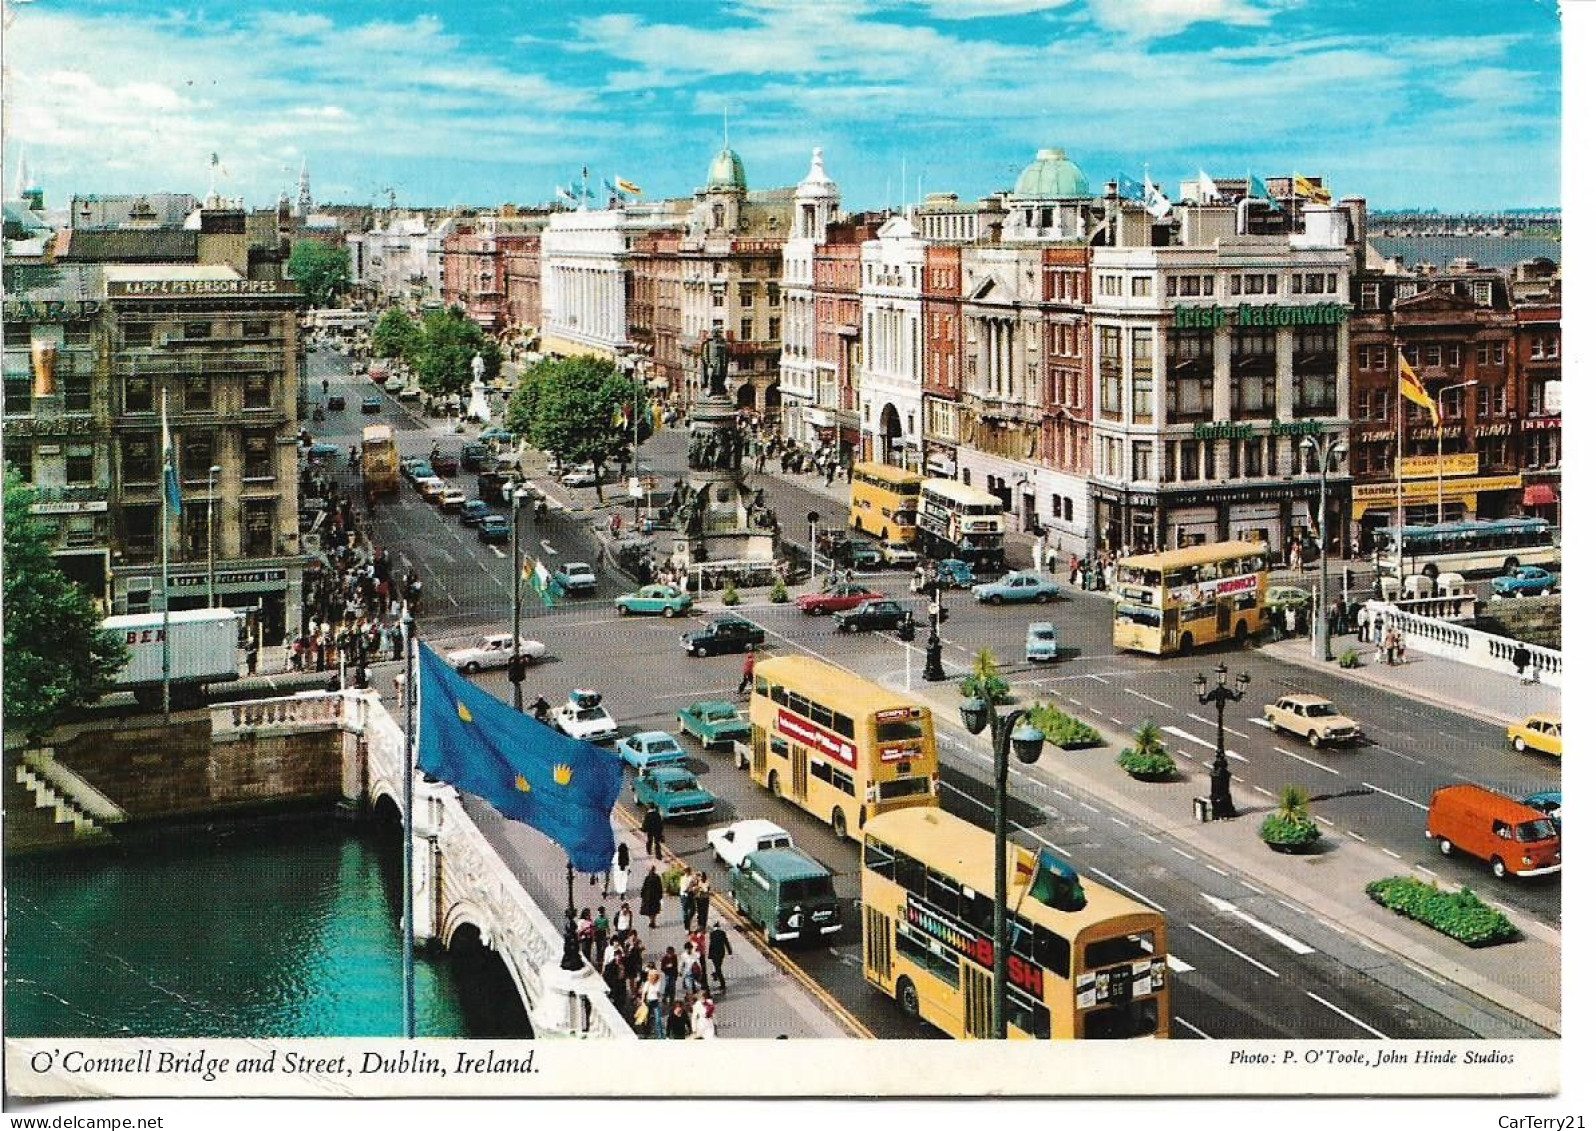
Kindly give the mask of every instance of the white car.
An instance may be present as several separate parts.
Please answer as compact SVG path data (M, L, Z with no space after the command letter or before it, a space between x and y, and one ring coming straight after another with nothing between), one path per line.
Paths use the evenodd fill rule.
M898 543L887 543L878 547L884 563L890 566L913 566L919 561L919 554L910 546Z
M507 633L485 634L468 647L448 651L444 659L455 669L469 674L492 668L507 667L513 655L513 634ZM520 642L520 654L526 661L535 662L546 657L546 646L538 641L522 638Z
M385 381L384 386L385 391L393 394L397 394L404 390L406 386L406 380L401 376L395 375L390 377Z
M553 709L550 720L551 726L567 736L598 744L615 742L619 736L619 728L608 711L601 703L601 696L595 692L577 689L572 691L566 702Z
M764 819L755 818L739 821L725 827L708 830L707 841L716 856L730 868L736 869L750 853L771 848L792 847L793 842L789 833L774 823Z
M590 468L577 468L562 475L560 479L561 484L570 488L593 486L598 482L595 472Z
M419 386L411 385L406 385L397 394L399 400L403 401L412 400L416 400L420 398L422 391Z

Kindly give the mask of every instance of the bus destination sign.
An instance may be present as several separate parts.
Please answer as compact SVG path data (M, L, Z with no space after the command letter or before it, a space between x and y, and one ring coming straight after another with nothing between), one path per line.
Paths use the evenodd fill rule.
M857 768L857 750L853 743L839 738L808 720L794 714L783 708L778 708L776 728L779 732L851 768Z

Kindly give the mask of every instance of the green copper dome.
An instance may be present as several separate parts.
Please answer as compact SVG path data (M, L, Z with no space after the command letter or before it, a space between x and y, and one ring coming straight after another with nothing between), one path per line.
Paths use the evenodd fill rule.
M1015 186L1014 197L1026 199L1069 199L1091 197L1091 191L1085 175L1073 161L1069 160L1062 149L1042 149L1037 152L1036 158L1021 174Z
M720 189L733 189L746 192L747 186L743 164L739 156L731 148L724 148L714 158L709 168L706 186L709 190Z

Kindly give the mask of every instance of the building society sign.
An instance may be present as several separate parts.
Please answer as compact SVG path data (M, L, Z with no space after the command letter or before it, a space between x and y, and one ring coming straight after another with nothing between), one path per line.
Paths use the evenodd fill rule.
M1343 323L1347 316L1347 307L1337 303L1322 303L1310 305L1280 305L1258 306L1242 303L1232 308L1216 305L1178 305L1173 308L1173 329L1208 329L1229 326L1256 327L1335 326Z

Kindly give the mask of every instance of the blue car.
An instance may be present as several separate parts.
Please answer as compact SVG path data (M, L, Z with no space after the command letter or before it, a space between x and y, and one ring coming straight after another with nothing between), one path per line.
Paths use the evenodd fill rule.
M1545 814L1549 817L1560 832L1561 826L1561 789L1540 791L1521 798L1523 804Z
M711 792L701 787L693 774L685 768L677 766L666 766L642 771L638 774L633 786L634 801L640 809L652 805L657 806L663 819L693 819L710 815L715 810L716 798Z
M1536 566L1521 566L1510 574L1493 579L1491 585L1493 596L1512 597L1538 596L1556 591L1559 579L1557 575Z
M1061 597L1061 589L1057 584L1033 571L1012 571L997 581L975 586L971 593L978 601L989 604L1024 602L1044 603Z
M942 559L936 563L936 575L939 586L956 589L970 589L975 583L974 574L970 564L960 559Z
M667 766L685 767L687 763L686 752L674 736L662 731L647 731L624 737L618 741L616 749L623 762L640 772Z
M461 505L460 514L460 522L466 526L476 526L487 516L494 513L485 502L478 500L468 500Z
M509 519L500 514L488 514L478 521L476 525L478 539L485 543L508 543L512 535L512 526Z

